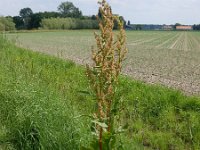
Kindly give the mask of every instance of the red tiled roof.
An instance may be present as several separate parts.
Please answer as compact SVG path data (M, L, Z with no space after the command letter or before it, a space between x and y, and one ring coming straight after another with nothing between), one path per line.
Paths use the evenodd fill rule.
M176 29L183 30L192 30L192 26L176 26Z

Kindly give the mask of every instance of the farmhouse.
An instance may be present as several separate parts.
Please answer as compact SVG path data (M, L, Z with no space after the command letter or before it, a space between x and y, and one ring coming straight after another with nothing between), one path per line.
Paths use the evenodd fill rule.
M176 30L192 30L193 29L192 26L176 26Z

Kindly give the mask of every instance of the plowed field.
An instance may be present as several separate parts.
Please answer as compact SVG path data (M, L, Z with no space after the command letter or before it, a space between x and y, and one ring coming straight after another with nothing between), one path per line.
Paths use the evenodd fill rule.
M200 94L200 32L190 32L156 31L127 31L127 44L129 51L124 66L125 66L123 72L128 75L138 80L141 80L150 83L156 83L165 85L174 88L182 90L189 94ZM35 51L39 51L45 53L72 60L80 64L90 63L91 46L95 44L93 33L93 31L82 31L69 31L47 32L25 33L21 33L7 34L8 38L16 42L17 45L23 47L28 48Z

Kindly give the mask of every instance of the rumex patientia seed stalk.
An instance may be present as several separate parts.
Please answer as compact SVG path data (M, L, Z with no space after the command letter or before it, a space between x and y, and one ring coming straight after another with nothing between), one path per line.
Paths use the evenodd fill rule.
M120 21L119 17L112 14L111 8L105 0L101 0L103 1L99 2L100 6L99 10L101 14L101 18L97 16L99 23L100 34L95 33L96 45L96 49L93 48L92 53L93 66L90 68L87 64L87 71L86 73L90 83L90 85L94 92L96 97L97 103L97 109L95 113L95 118L94 119L101 123L107 125L103 127L100 125L96 125L95 127L98 132L99 148L101 150L102 148L102 144L103 132L110 132L114 122L114 119L112 113L112 108L114 100L116 85L117 87L118 78L120 74L122 67L122 62L124 59L126 53L127 53L125 32L123 28L123 22ZM117 20L119 27L119 32L115 38L113 31L114 23L115 20Z

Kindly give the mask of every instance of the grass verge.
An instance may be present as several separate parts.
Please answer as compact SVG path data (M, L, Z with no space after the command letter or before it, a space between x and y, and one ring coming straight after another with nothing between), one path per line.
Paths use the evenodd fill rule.
M90 132L90 123L87 117L76 117L82 115L87 115L91 113L95 106L95 102L90 94L84 68L77 65L70 61L66 61L53 57L19 48L8 42L0 36L0 131L0 149L80 149L80 145L87 145L91 139ZM124 103L124 110L119 121L123 125L128 125L127 130L119 136L118 147L125 149L200 149L200 98L184 96L181 92L173 90L160 86L147 85L141 82L132 80L127 77L121 77L119 85L117 97L121 99ZM125 144L120 145L120 141Z

